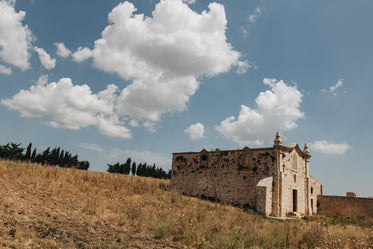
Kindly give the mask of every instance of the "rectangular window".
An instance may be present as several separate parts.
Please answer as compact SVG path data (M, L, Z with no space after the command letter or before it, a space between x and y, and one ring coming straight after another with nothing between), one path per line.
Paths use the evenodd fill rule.
M297 212L297 190L294 189L293 192L293 212Z

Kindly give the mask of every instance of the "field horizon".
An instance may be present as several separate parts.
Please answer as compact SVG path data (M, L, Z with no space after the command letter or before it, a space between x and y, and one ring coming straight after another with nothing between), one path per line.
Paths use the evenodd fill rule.
M170 181L159 179L81 170L0 160L0 214L1 218L0 229L0 247L7 248L373 248L373 227L357 224L353 220L320 216L283 220L268 218L249 210L245 210L223 203L213 203L208 201L181 195L170 191Z

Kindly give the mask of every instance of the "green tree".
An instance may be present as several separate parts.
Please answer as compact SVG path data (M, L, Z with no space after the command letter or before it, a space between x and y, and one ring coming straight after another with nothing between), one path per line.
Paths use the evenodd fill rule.
M56 148L54 148L51 152L49 158L49 164L54 166L58 166L59 162L60 152L60 147Z
M118 161L116 164L107 164L108 167L107 172L112 173L120 173L120 165Z
M30 142L26 150L26 152L23 159L24 160L28 162L32 161L31 160L31 159L32 143Z
M58 160L58 163L59 167L65 167L66 162L65 159L65 152L63 149L60 153Z
M9 150L9 159L14 160L22 160L23 156L23 154L24 148L20 148L20 144L12 143L10 143Z
M130 173L131 169L131 158L128 158L125 164L124 163L124 168L123 173L128 175Z
M69 167L69 164L72 156L70 152L66 151L65 151L62 158L62 164L63 166L61 167Z
M78 166L79 161L78 159L78 155L76 154L75 156L71 157L69 164L69 167L73 167L77 168Z
M133 176L136 175L136 162L133 162L132 165L131 172Z
M42 165L47 164L49 165L50 163L49 164L50 160L50 156L51 152L50 151L50 147L47 148L47 149L42 152L41 156L41 160L40 162Z
M31 162L35 162L35 160L37 152L36 147L32 153L30 160Z
M167 172L166 177L166 179L171 179L171 175L172 171L171 169Z
M0 158L7 159L9 159L9 155L10 151L9 143L6 145L1 145L0 148Z
M77 168L83 170L88 170L88 169L90 165L91 164L87 161L79 161L78 166Z
M138 176L142 176L142 163L141 163L137 166L136 175Z

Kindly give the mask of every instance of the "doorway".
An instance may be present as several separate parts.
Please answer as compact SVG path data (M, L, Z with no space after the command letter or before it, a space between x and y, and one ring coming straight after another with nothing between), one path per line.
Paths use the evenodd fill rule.
M297 190L293 189L293 212L297 212Z

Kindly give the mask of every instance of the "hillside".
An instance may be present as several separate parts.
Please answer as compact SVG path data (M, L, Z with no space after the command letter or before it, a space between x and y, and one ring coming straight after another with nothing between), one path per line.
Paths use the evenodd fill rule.
M346 220L317 217L307 220L290 220L284 221L266 218L251 212L227 205L186 197L169 191L169 181L133 176L84 171L73 169L34 165L0 160L0 247L9 248L272 248L276 247L301 248L373 248L373 228L349 224Z

